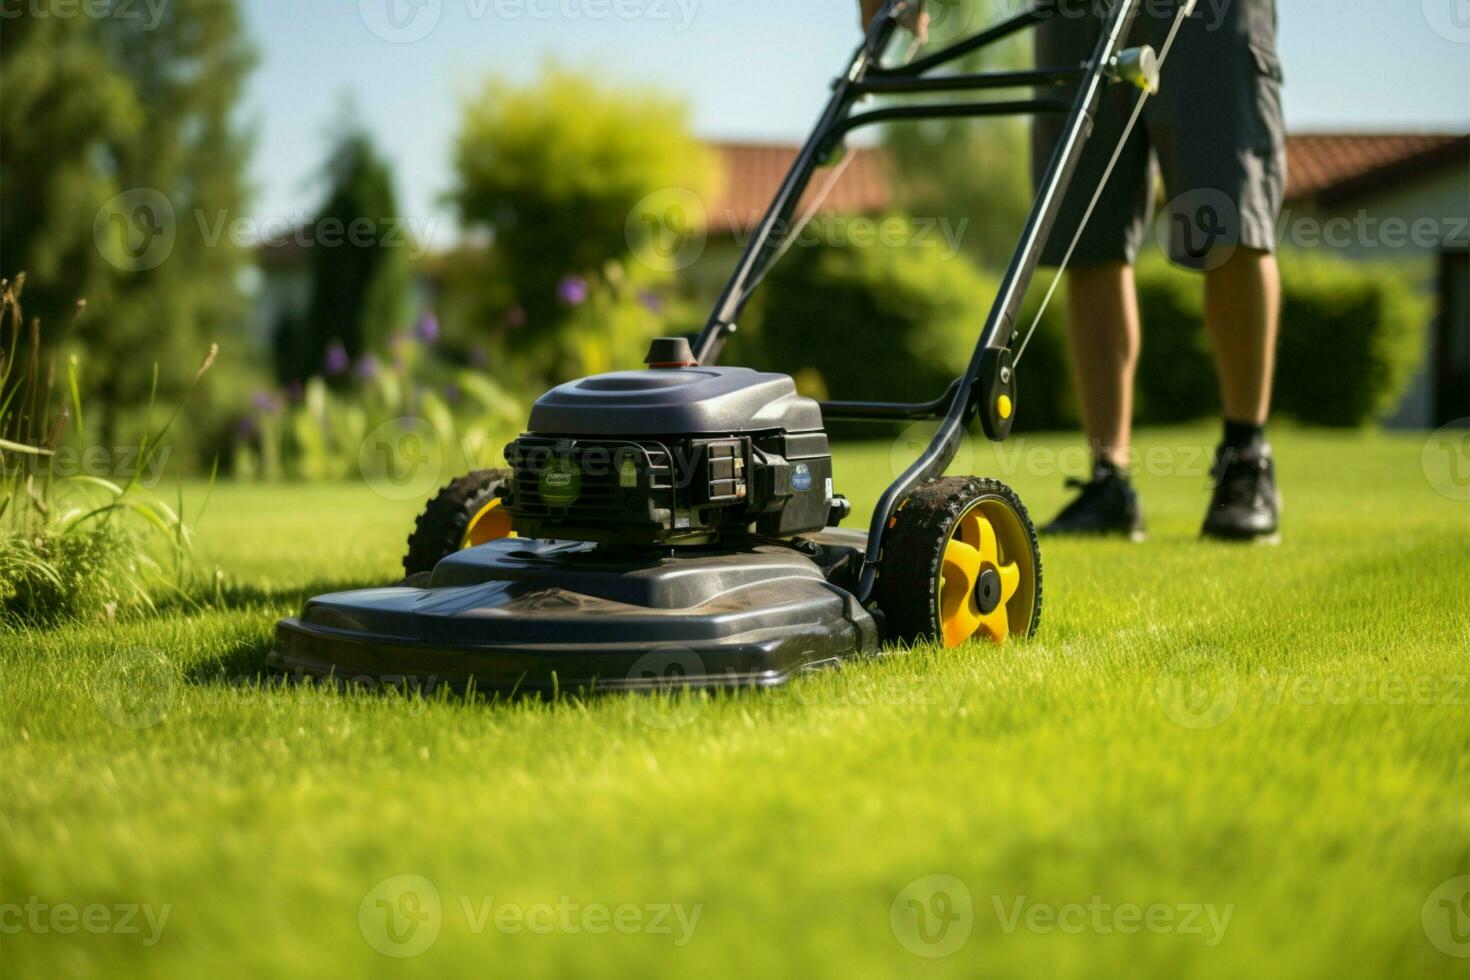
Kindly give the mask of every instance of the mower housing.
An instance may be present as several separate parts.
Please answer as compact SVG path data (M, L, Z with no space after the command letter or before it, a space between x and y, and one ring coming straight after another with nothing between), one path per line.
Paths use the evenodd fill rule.
M560 385L535 402L527 432L507 446L506 456L514 475L505 499L516 531L521 537L649 546L708 543L726 532L784 538L826 527L833 502L831 451L817 402L799 395L790 377L743 368L683 367L602 374Z

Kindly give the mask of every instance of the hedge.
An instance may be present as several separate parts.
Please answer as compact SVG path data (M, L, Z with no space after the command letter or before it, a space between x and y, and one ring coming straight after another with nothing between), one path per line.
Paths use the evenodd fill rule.
M794 249L771 275L725 361L751 363L794 374L816 396L911 401L933 398L966 366L994 296L998 279L977 269L963 256L946 257L940 249L874 246L860 248L827 246ZM1351 426L1372 422L1394 407L1421 360L1429 303L1404 265L1360 263L1290 252L1282 257L1283 311L1274 415L1312 424ZM1142 262L1136 274L1144 329L1137 383L1136 421L1142 424L1176 423L1216 415L1219 405L1210 347L1203 322L1203 279L1157 258ZM1074 428L1078 418L1065 344L1065 294L1060 290L1029 345L1019 370L1018 431ZM1019 325L1025 331L1048 281L1044 272L1033 285Z

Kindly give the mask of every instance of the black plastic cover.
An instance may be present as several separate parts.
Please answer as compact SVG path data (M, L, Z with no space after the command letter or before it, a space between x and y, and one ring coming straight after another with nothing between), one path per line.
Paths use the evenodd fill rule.
M738 367L701 367L619 372L592 376L560 385L539 398L530 413L529 432L558 435L637 436L751 433L762 430L809 431L823 428L820 406L814 401L799 395L790 376Z

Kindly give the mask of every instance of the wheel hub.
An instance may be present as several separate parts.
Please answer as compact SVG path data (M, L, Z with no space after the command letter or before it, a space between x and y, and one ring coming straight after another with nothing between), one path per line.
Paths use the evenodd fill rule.
M981 614L986 615L991 614L1001 602L1002 592L1002 586L999 573L992 567L986 567L977 578L975 589L975 595L976 603Z

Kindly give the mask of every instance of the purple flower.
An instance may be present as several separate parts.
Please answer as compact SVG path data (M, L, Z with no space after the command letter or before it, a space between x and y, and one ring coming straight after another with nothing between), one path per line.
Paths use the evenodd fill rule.
M354 372L358 379L371 382L380 372L379 360L369 352L358 359Z
M505 317L506 323L512 327L524 327L528 320L526 312L523 307L518 305L512 307L506 312Z
M351 363L349 355L344 345L339 341L333 341L327 349L324 360L324 369L327 375L333 377L340 376L348 371Z
M434 344L440 338L440 325L436 315L431 311L427 311L420 320L416 329L416 334L420 340L427 344Z
M253 419L245 415L237 420L235 426L236 437L242 441L247 441L253 439L257 433L257 427Z
M584 277L570 275L563 278L557 286L557 295L561 302L567 305L574 306L580 305L588 299L589 285Z
M459 402L461 398L461 390L456 384L450 383L443 388L443 396L446 402L450 404L455 404Z
M662 296L652 290L645 289L638 292L638 301L650 312L656 314L662 313L664 309L664 301Z
M261 413L273 413L279 410L280 406L279 396L275 392L267 391L258 391L252 397L251 403L255 410Z

